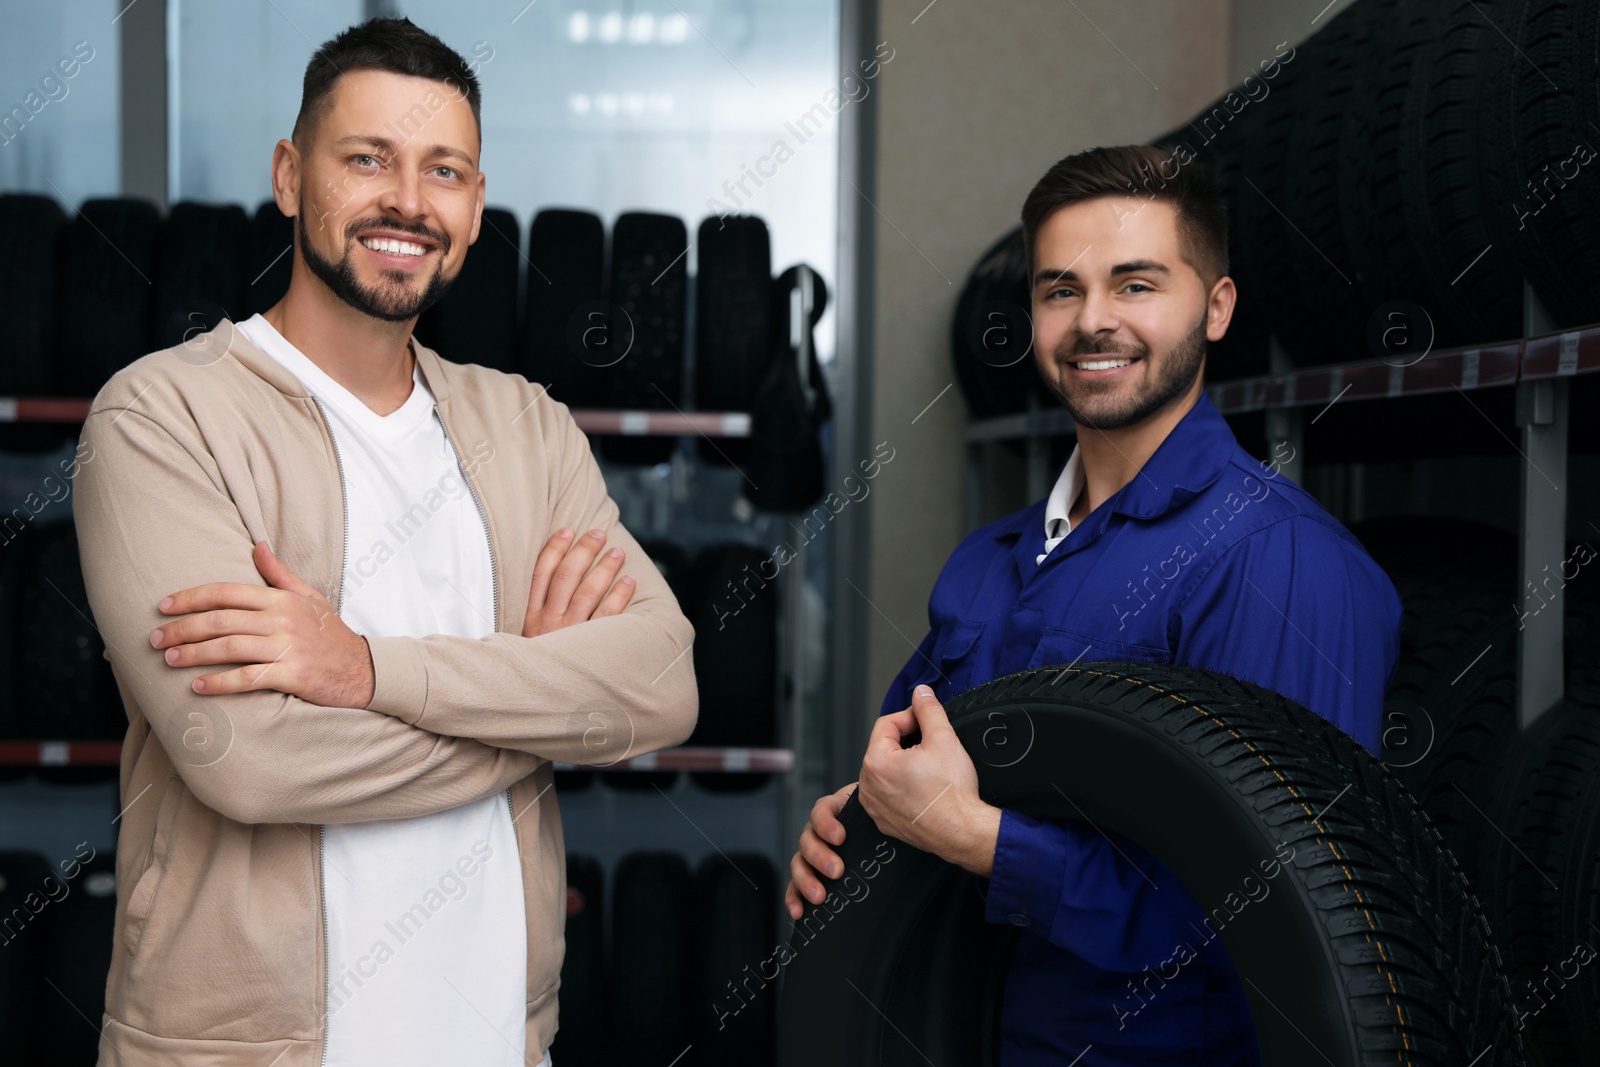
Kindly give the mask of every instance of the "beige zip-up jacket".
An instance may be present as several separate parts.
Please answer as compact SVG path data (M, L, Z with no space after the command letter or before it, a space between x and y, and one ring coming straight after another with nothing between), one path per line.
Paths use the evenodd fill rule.
M323 1057L327 949L321 889L321 824L422 816L505 791L513 814L525 894L527 943L526 1054L537 1063L555 1034L566 895L564 842L552 785L552 760L601 764L683 742L696 723L690 626L664 580L620 522L584 436L563 405L521 376L449 361L415 341L412 348L489 533L496 631L484 638L369 636L376 690L366 708L319 706L275 690L205 696L192 690L193 679L226 666L171 667L148 634L169 619L156 606L166 594L215 581L265 585L252 560L253 543L264 537L285 565L339 607L347 546L340 459L319 405L294 376L224 320L216 329L123 367L97 394L82 430L73 508L89 600L130 721L122 753L115 936L99 1062L102 1067L318 1067ZM626 612L533 638L521 637L535 557L551 535L562 527L604 529L638 583Z

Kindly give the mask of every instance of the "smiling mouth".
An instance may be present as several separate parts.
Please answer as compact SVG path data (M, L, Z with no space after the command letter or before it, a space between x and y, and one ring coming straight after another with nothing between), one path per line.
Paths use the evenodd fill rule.
M364 236L358 238L359 242L370 250L384 254L398 256L421 257L433 251L432 246L416 242L387 237L374 237Z
M1066 361L1068 365L1079 371L1100 371L1117 369L1128 366L1143 357L1093 355L1077 360Z

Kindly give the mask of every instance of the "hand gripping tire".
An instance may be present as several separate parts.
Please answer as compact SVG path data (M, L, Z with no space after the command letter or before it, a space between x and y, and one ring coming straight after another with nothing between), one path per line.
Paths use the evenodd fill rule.
M1207 914L1220 914L1219 934L1247 992L1265 1064L1521 1064L1521 1039L1510 1008L1510 990L1488 927L1451 854L1400 782L1338 728L1277 693L1221 674L1171 666L1117 662L1033 670L991 681L950 701L947 714L975 763L984 800L1043 819L1086 819L1137 841L1172 868ZM847 872L822 905L808 906L792 937L779 1013L780 1066L825 1063L839 1067L907 1062L996 1064L998 1008L1009 937L1025 936L982 922L975 879L939 859L882 836L853 796L841 814L848 836L839 851ZM1284 844L1294 852L1276 873L1277 889L1240 908L1241 885ZM856 877L854 900L839 887Z

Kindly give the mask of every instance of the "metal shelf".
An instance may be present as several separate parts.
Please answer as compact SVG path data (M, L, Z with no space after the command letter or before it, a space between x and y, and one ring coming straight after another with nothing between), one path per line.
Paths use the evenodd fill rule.
M120 764L122 741L0 741L0 767L115 766Z
M751 415L740 412L671 412L594 409L573 409L572 414L580 429L590 434L617 434L635 436L695 436L734 438L750 437Z
M741 773L784 773L792 770L795 765L794 753L791 749L771 748L737 748L678 747L665 749L620 761L612 765L555 764L556 770L592 770L645 772L678 770Z
M1011 415L995 417L971 423L966 432L966 440L971 443L1044 436L1068 435L1075 432L1075 422L1064 408L1032 410Z
M91 401L81 398L38 397L0 397L0 423L82 423L87 417Z
M1382 400L1459 390L1466 391L1600 372L1600 328L1599 324L1576 330L1559 331L1498 343L1433 352L1406 366L1383 359L1368 359L1211 384L1206 388L1213 403L1223 415L1324 406L1342 398L1348 400ZM964 437L970 443L1072 434L1076 426L1064 408L1019 413L970 422Z
M1383 359L1356 361L1210 385L1207 389L1215 406L1224 415L1328 405L1341 398L1352 400L1383 399L1514 385L1518 380L1522 341L1512 341L1499 344L1434 352L1406 366Z

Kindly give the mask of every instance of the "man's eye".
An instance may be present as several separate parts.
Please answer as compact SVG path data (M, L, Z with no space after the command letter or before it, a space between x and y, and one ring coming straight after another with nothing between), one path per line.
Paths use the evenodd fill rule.
M1142 283L1131 283L1124 289L1132 289L1137 288L1144 291L1154 291L1150 288Z
M458 171L448 166L440 165L434 169L442 173L441 176L452 179L460 176Z
M1055 289L1047 293L1047 299L1059 296L1063 296L1063 297L1072 295L1072 291L1069 289Z
M357 154L350 157L350 161L363 168L370 168L378 165L378 160L373 156L369 154Z

